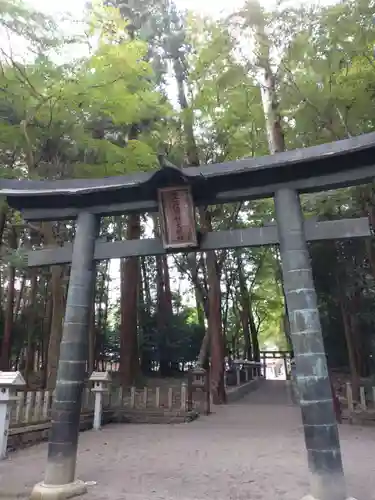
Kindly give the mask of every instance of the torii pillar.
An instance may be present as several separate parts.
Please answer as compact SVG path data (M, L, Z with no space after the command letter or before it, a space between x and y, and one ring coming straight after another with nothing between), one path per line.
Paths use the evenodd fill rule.
M81 405L85 379L88 347L89 314L95 275L94 250L99 224L96 216L88 212L83 212L78 216L75 236L64 324L61 344L56 387L56 393L52 408L51 425L48 447L48 456L44 482L36 484L29 499L33 500L63 500L86 493L86 487L83 482L75 479Z
M308 464L311 476L312 496L318 500L343 500L347 498L338 431L324 346L316 293L313 280L311 264L305 237L303 217L298 193L294 189L285 188L277 191L274 198L281 253L283 277L292 341L295 355L297 379L305 440L308 457Z

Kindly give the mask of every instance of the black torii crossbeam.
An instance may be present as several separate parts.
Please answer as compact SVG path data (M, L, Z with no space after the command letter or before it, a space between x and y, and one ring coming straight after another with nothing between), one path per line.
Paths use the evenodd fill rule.
M241 229L216 231L202 235L202 239L198 247L189 250L195 252L202 251L263 246L279 244L278 230L276 224L267 226ZM318 222L314 220L305 220L304 225L305 237L307 241L313 241L339 239L346 239L370 237L371 233L368 218L360 218L333 220ZM164 255L172 251L167 252L160 239L155 238L135 240L127 240L111 242L104 242L99 239L96 240L93 259L96 261L136 256ZM72 262L73 244L66 244L61 247L47 247L43 249L26 252L27 266L34 267L68 264Z
M77 219L75 242L61 248L36 250L27 255L30 267L71 263L71 269L55 397L52 410L52 425L48 448L48 458L44 481L35 486L31 498L36 500L69 498L85 492L85 486L75 478L79 420L87 354L87 335L95 260L138 255L152 255L166 253L160 240L144 240L107 243L97 240L100 216L129 213L158 211L158 190L179 184L188 185L195 207L270 197L275 199L276 225L206 234L194 251L203 251L224 248L279 244L292 342L296 360L297 378L307 454L313 495L320 500L346 500L346 489L339 440L310 260L306 241L372 236L366 218L319 222L303 219L299 194L373 182L375 175L375 132L342 141L258 158L247 159L221 164L179 169L170 166L157 171L130 176L90 180L26 181L0 180L0 194L6 196L10 206L21 211L25 220L36 221Z

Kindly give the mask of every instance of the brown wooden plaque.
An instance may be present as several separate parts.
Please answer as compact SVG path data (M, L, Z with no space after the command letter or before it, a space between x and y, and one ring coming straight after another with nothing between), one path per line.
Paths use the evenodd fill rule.
M158 190L159 212L161 216L161 222L162 238L164 247L173 249L193 247L197 247L197 240L195 216L194 205L191 193L189 186L178 186L170 188L163 188Z

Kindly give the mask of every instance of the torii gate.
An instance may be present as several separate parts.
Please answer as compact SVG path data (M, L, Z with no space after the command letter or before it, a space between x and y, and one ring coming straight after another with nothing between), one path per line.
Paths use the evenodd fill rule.
M28 252L28 265L32 267L71 263L71 270L61 347L55 398L52 409L52 424L48 447L48 457L44 481L35 486L30 498L35 500L71 498L86 491L84 484L75 478L80 411L87 356L87 333L95 260L145 255L158 255L172 251L204 251L216 249L279 244L282 262L283 276L293 346L296 359L297 378L312 491L318 500L343 500L347 497L339 440L310 260L306 241L344 238L371 237L367 218L318 222L303 220L298 194L372 182L375 176L375 132L342 141L268 156L224 163L179 169L169 165L157 171L129 176L90 180L28 181L0 180L0 194L5 195L10 206L21 211L25 220L36 221L77 219L76 234L73 245ZM193 207L256 199L274 197L277 226L224 231L209 233L196 242L192 224ZM168 186L186 194L164 206L164 226L169 225L168 212L176 218L172 232L166 227L165 240L152 239L106 243L97 239L100 217L106 215L158 211L161 191ZM185 222L184 206L191 210ZM188 205L191 195L194 205Z

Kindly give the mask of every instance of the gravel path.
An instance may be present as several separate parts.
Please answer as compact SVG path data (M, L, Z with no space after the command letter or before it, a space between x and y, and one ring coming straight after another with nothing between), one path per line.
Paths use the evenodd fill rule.
M97 485L89 486L88 500L298 500L308 492L308 477L299 410L287 404L287 393L282 382L265 382L261 388L238 403L215 409L215 413L209 417L202 417L191 424L167 425L113 425L105 427L101 432L88 431L80 435L78 477L86 481L96 481ZM374 470L375 428L364 428L345 425L340 428L342 446L349 492L359 500L375 500L375 477ZM43 444L12 454L9 460L0 463L0 498L26 497L34 483L42 479L47 446Z

